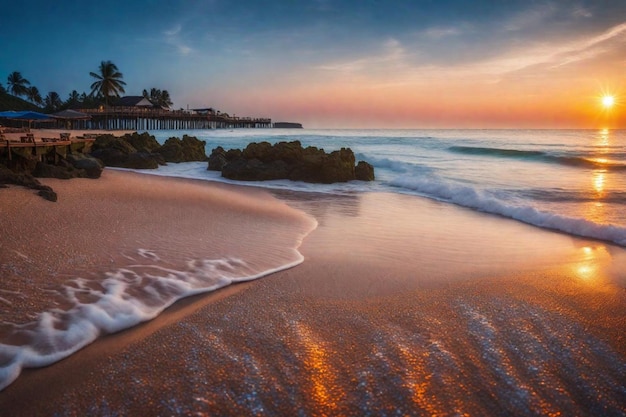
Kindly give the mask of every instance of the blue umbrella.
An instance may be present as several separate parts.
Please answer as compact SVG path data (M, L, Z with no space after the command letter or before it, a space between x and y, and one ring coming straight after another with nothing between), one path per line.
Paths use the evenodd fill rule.
M0 112L0 118L4 118L16 120L21 120L28 121L30 127L31 122L53 121L54 119L50 116L46 114L33 111L7 111L3 112Z
M44 120L53 119L49 115L33 111L6 111L4 112L0 112L0 118L16 119L23 120L35 121L40 120Z

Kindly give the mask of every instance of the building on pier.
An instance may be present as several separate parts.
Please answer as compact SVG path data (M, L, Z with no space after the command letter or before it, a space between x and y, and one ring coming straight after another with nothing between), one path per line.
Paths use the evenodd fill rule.
M117 101L115 105L89 109L75 109L91 117L87 119L75 121L75 128L82 129L129 130L182 130L232 128L272 128L272 122L270 118L237 117L222 113L211 108L188 110L171 110L156 106L142 96L126 96Z

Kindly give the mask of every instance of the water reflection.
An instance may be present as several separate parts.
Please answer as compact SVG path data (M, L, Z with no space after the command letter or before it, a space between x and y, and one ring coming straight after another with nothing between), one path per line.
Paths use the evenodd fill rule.
M573 271L576 277L580 279L581 281L591 285L596 285L606 283L607 279L606 270L612 265L612 257L605 244L586 245L579 249L579 257L573 266Z
M603 223L607 222L606 209L603 200L607 197L608 179L606 169L595 169L592 173L592 189L590 195L593 200L587 207L586 217L590 220L599 223ZM595 138L594 149L596 153L594 160L603 163L608 163L608 159L604 156L610 152L610 130L605 128L600 130Z

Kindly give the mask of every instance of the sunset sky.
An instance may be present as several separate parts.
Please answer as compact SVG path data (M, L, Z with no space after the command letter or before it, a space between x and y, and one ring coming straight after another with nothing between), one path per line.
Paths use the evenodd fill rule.
M17 70L44 94L55 90L65 100L72 89L88 93L92 80L89 75L104 60L112 60L124 75L127 95L140 95L143 89L157 88L169 90L176 108L212 107L239 116L271 117L274 121L298 121L307 127L386 128L517 128L626 126L626 0L487 1L483 0L345 1L261 1L189 0L27 1L3 3L0 19L0 80L5 86L8 74ZM601 95L614 94L617 102L609 111L601 107Z

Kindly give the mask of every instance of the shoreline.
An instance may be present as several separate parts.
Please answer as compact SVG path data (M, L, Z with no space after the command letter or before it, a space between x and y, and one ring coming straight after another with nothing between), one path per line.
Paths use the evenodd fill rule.
M540 230L520 223L419 198L398 195L308 196L295 192L268 192L249 187L166 179L121 171L111 176L125 180L136 177L154 184L194 184L198 187L232 192L232 196L255 200L246 213L258 214L257 202L267 202L270 213L274 208L275 197L318 221L318 227L304 239L298 250L306 257L302 265L256 280L179 301L152 321L99 340L66 359L47 368L28 370L0 394L0 416L19 412L43 415L94 412L157 414L203 412L211 414L250 413L256 400L268 414L301 410L320 413L355 413L392 406L406 412L471 413L511 411L515 391L525 384L548 383L529 394L524 405L531 411L577 411L585 408L570 386L558 386L561 377L576 382L576 376L545 365L565 359L549 349L549 342L597 366L595 372L580 362L569 363L570 370L592 372L584 382L595 389L605 388L626 365L626 340L620 331L626 324L626 294L615 282L625 258L625 250L605 243ZM168 210L175 213L175 199L156 189L157 196L133 192L118 202L118 213L148 197L160 202L172 200ZM507 365L499 370L519 386L492 386L499 364ZM621 398L613 386L603 403L610 411ZM480 402L474 392L504 397L491 405ZM87 217L66 226L70 229L94 228ZM97 203L76 195L76 201L85 200L82 210L93 210ZM527 372L529 362L544 372L540 378ZM379 404L365 399L367 393L380 392ZM73 182L54 181L54 187L73 188ZM112 185L109 174L100 180L104 189ZM223 215L224 207L212 207L214 215ZM184 201L194 200L193 193L187 193ZM398 385L388 378L393 376L403 382ZM364 378L358 385L349 378ZM445 363L454 364L456 373Z

